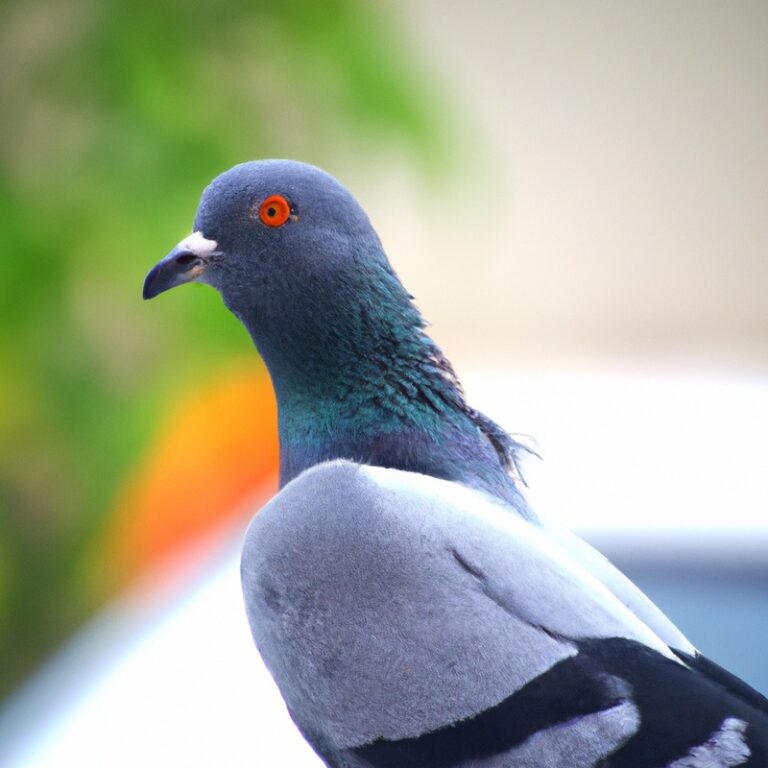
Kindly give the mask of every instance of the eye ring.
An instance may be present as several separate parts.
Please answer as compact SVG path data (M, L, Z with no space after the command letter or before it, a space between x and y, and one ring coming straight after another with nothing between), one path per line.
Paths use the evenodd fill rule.
M289 219L291 212L291 207L286 198L278 194L274 194L267 197L259 206L259 217L262 223L273 228L281 226Z

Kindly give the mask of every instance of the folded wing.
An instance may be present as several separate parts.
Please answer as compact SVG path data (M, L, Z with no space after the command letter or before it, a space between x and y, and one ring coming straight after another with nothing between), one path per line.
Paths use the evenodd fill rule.
M312 468L287 486L251 523L243 555L243 586L250 623L257 644L300 729L331 766L506 766L578 767L596 765L689 768L740 765L765 748L768 719L739 693L685 663L690 645L675 654L659 634L676 637L673 625L631 607L639 601L620 599L627 592L612 588L607 560L597 577L544 530L525 523L485 494L427 476L335 461ZM700 762L672 764L690 754Z

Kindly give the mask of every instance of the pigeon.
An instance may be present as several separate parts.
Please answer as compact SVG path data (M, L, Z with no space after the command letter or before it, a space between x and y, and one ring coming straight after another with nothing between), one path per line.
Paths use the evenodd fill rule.
M278 405L281 489L248 526L241 562L243 595L254 642L281 692L294 723L324 762L333 768L592 768L723 768L768 766L768 699L701 654L647 596L583 540L537 517L525 500L517 461L526 448L467 402L451 365L425 331L425 322L396 275L365 212L346 188L321 169L294 161L268 160L241 164L220 175L204 190L192 232L149 272L144 283L145 299L192 280L212 285L249 332L270 373Z

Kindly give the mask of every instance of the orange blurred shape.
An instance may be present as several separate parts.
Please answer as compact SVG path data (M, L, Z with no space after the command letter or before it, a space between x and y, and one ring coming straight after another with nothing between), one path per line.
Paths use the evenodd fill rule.
M175 406L135 473L119 494L108 533L107 549L115 558L107 564L119 584L140 574L157 570L199 547L200 542L230 529L253 513L256 504L265 502L277 489L278 470L277 409L269 376L263 368L249 368L232 371L197 392L190 394Z

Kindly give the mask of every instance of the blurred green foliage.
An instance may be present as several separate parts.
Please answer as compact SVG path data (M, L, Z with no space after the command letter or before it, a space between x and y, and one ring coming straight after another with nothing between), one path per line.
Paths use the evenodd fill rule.
M181 387L192 388L225 360L250 350L243 331L210 290L184 290L148 310L139 301L144 272L189 230L200 191L212 177L238 161L267 156L289 156L335 167L382 156L382 148L404 148L426 170L440 165L441 141L435 98L391 11L363 0L284 0L280 3L233 0L174 1L15 0L0 10L0 496L0 695L8 691L107 596L112 585L91 576L85 566L121 480L147 444L162 411Z

